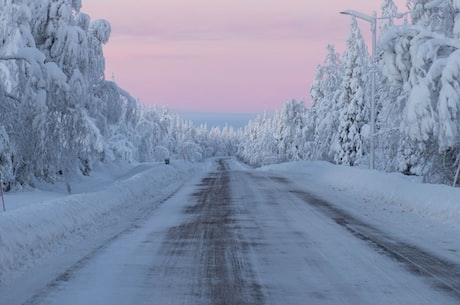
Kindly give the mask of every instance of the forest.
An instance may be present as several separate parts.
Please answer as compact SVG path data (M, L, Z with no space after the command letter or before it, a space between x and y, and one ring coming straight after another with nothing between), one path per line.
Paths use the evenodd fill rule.
M206 125L197 127L165 109L147 108L114 82L105 79L105 61L102 47L109 39L111 32L110 22L103 20L91 20L89 16L81 11L81 0L0 0L0 111L0 174L6 190L40 181L54 182L74 173L88 175L96 163L120 160L141 162L175 158L197 161L213 155L235 154L237 133L229 127L208 129Z
M341 55L336 52L333 45L328 45L324 63L317 66L314 82L310 91L313 106L307 109L302 102L292 101L285 104L283 109L273 115L261 116L247 126L241 139L238 154L244 160L255 166L291 160L323 160L344 165L365 167L369 165L370 137L375 137L375 168L382 171L393 172L422 176L425 182L454 184L460 167L460 0L407 0L406 11L400 12L392 0L384 0L378 19L379 40L374 64L355 18L351 20L349 35L346 39L346 50ZM375 113L375 131L371 135L370 120L371 73L376 76ZM397 25L396 17L405 16Z
M277 113L261 115L240 131L229 127L209 128L205 125L195 126L164 108L146 107L111 80L106 80L103 46L110 39L111 27L107 20L93 20L81 10L81 0L0 0L0 175L5 189L10 190L39 181L54 182L73 174L89 175L96 164L116 161L143 162L174 158L197 161L214 156L235 156L253 166L300 160L320 160L351 166L369 166L370 137L375 139L375 168L379 170L422 176L426 182L453 184L460 160L460 0L408 0L406 8L399 12L392 0L385 0L380 8L378 24L379 37L376 60L372 60L356 19L352 17L344 53L339 55L332 44L327 46L325 60L315 70L315 81L310 89L311 107L306 107L304 101L289 100ZM376 75L376 128L371 135L369 98L371 94L370 77ZM404 15L397 24L395 18Z

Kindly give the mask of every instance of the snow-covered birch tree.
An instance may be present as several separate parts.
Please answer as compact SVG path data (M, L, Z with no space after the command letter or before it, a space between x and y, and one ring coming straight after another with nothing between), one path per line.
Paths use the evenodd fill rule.
M179 146L171 147L182 154L192 153L195 160L202 152L208 139L197 141L195 126L183 123L179 118L164 121L158 109L146 110L141 108L139 102L115 83L105 80L105 60L102 47L110 38L111 28L109 22L102 20L93 20L81 11L82 4L80 0L26 0L14 1L0 0L0 173L9 187L31 183L36 179L52 182L73 174L89 174L95 163L121 159L128 161L148 161L154 159L154 147L173 143Z
M452 171L458 148L455 144L457 117L458 98L456 98L456 89L458 81L455 69L458 58L459 41L454 40L457 14L456 1L415 1L408 1L413 24L394 27L385 32L380 42L383 50L384 67L383 71L390 81L401 89L401 93L396 101L402 105L400 121L400 130L401 134L398 154L399 170L409 174L423 175L429 180L435 181L446 180L448 176L453 176Z

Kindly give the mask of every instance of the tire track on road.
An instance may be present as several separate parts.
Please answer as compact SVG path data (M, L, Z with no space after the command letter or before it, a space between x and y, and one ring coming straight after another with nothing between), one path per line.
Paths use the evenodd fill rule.
M224 305L264 304L264 297L254 275L248 254L247 242L241 239L242 235L238 233L238 216L231 198L230 185L230 177L227 166L224 160L219 160L218 171L203 179L201 185L201 189L193 195L195 203L185 208L184 213L190 216L186 222L176 227L171 228L164 243L165 254L169 259L169 264L161 268L167 273L169 268L173 272L179 261L192 257L191 264L199 267L192 269L194 279L189 281L191 293L203 304Z
M349 213L322 199L309 192L297 190L291 190L290 192L301 198L304 202L314 207L343 227L356 237L364 241L379 252L400 263L412 273L426 278L430 280L431 285L439 289L460 300L460 266L437 256L411 244L395 238L367 223L353 216ZM288 183L288 181L278 181L284 183Z
M94 248L87 254L76 262L47 284L39 291L34 295L27 299L22 305L34 305L41 304L44 299L59 287L61 283L70 281L74 275L82 269L95 257L105 250L114 242L122 236L131 232L139 227L139 224L146 220L150 214L176 194L181 187L181 186L150 207L142 217L138 217L130 226L120 231L108 239L98 246Z

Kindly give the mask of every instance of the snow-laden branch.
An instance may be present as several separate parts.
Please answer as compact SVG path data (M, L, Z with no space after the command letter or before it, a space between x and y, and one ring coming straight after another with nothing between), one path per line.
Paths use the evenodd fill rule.
M31 64L36 63L40 63L44 64L46 57L43 53L36 48L20 48L17 53L10 55L6 55L0 56L0 60L6 60L4 61L13 60L24 60L30 63Z

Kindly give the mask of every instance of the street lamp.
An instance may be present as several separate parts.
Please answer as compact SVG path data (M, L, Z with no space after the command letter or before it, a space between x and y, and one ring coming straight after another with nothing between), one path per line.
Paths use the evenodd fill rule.
M376 71L375 67L376 61L376 26L377 16L375 10L371 16L352 10L348 10L340 12L342 14L349 15L366 21L371 24L372 38L372 63L371 86L370 115L370 135L371 133L370 142L370 156L369 165L370 169L374 169L375 165L375 100L376 90L375 86L376 78Z

